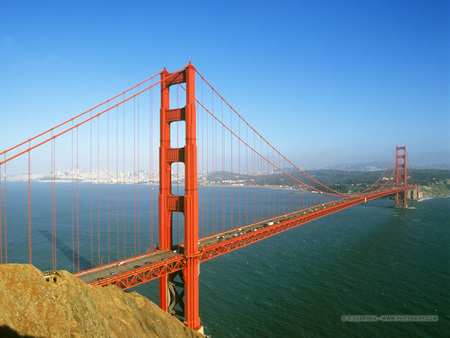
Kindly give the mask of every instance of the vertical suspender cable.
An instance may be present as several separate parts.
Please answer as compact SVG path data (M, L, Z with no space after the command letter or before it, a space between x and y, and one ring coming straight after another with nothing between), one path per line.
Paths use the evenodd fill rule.
M261 176L261 172L263 171L262 160L259 156L255 154L256 163L257 167L258 183L258 200L257 204L258 212L258 220L262 220L262 209L264 201L263 200L263 180ZM261 145L261 155L262 153L262 142Z
M282 174L283 176L285 175L280 172L278 174L278 200L279 204L278 211L278 215L282 214L281 213L281 192L282 188L281 179ZM278 156L279 162L279 166L281 169L281 158L282 157Z
M150 161L150 172L152 175L153 171L153 88L150 88L150 150L150 157L149 155ZM153 249L153 194L151 190L150 191L150 247L152 251ZM153 84L153 79L152 81L152 86Z
M76 129L76 141L77 145L76 156L76 181L77 185L76 190L76 194L77 214L77 259L78 271L80 271L80 263L79 242L79 139L78 126Z
M205 235L205 229L204 225L205 219L205 212L206 212L204 207L205 203L204 204L205 197L204 199L205 183L206 185L205 178L206 180L205 171L205 167L204 163L205 159L204 153L205 149L205 138L204 134L205 130L204 125L204 119L203 96L203 79L201 82L201 98L202 102L201 115L201 131L202 139L201 143L202 145L201 156L202 160L201 158L202 170L201 168L202 175L201 198L202 202L201 203L201 208L202 212L201 215L202 233L202 237L209 234L207 232ZM196 111L198 112L199 110L198 104L197 107Z
M119 228L119 144L119 135L118 131L119 121L119 116L118 112L119 108L117 105L116 110L116 226L117 248L117 261L121 260L120 259L120 255Z
M266 162L263 158L262 155L259 159L260 163L260 168L259 172L261 177L261 187L262 200L260 210L260 220L265 219L266 210L267 210L269 206L266 202L266 198L267 194L265 187L267 178L265 177L267 176L262 174L266 172ZM261 156L263 153L263 145L262 140L260 140L261 144Z
M31 167L30 160L30 151L28 151L28 225L29 245L29 264L32 264L32 251L31 230L31 185L30 183L31 179L31 175L30 171ZM29 148L30 146L30 141L29 143Z
M241 198L241 141L237 139L238 149L238 209L238 225L241 226ZM238 132L239 138L241 138L241 134L240 119L238 119ZM230 109L231 122L232 124L232 112ZM231 134L231 138L233 137ZM233 191L232 194L233 196Z
M278 207L278 215L282 214L281 213L281 192L282 188L281 181L281 176L285 174L283 174L280 172L282 171L278 172ZM278 156L279 162L278 160L279 164L278 166L281 168L281 158L282 157Z
M213 186L213 190L212 192L213 196L212 200L213 206L213 220L212 224L213 228L213 234L216 230L216 213L215 215L216 207L216 201L217 203L216 196L216 178L215 171L217 170L216 163L216 158L217 154L216 147L216 130L213 118L212 121L212 166ZM214 116L214 99L213 92L211 93L212 99L212 113Z
M219 208L218 201L219 199L218 195L219 191L218 186L218 181L217 183L218 177L217 172L219 168L218 162L219 160L218 153L219 155L219 151L218 130L218 125L216 121L214 121L214 129L215 133L214 134L215 154L214 158L215 166L215 181L216 183L214 187L215 187L215 195L214 193L215 199L215 219L216 231L219 232L219 223L218 225L219 219ZM214 93L211 94L214 95Z
M260 199L261 195L260 177L259 173L260 169L259 157L257 156L256 152L253 152L254 162L254 168L256 185L255 194L255 203L254 201L255 209L255 221L260 219L260 207L262 203L261 198ZM255 133L254 136L256 146L258 146L256 140Z
M258 185L259 187L258 191L259 190L258 194L259 196L258 201L259 199L258 208L258 220L262 220L263 219L262 215L262 211L264 203L263 198L264 197L263 192L263 180L261 176L263 169L262 159L258 156L256 156L257 166L258 179L259 183ZM261 145L261 155L262 153L262 142Z
M288 199L287 204L287 208L285 204L284 212L283 213L284 215L287 211L291 212L292 211L291 204L291 196L288 192L287 199ZM285 194L285 202L286 204L286 191L287 189L291 189L293 188L291 185L291 177L288 176L284 178L287 186L286 185ZM298 198L299 194L295 194L295 197ZM286 160L284 163L285 167L286 165ZM292 172L291 170L288 172ZM290 169L290 166L289 167Z
M231 228L233 228L233 224L235 223L233 217L234 204L233 203L233 193L234 195L233 186L234 179L233 174L233 135L230 131L230 170L231 174L230 181L230 189L231 209L230 207L231 215ZM232 125L232 115L230 110L230 129L233 130ZM239 211L239 215L240 213L240 205L238 205ZM223 99L222 101L222 111L223 109ZM240 223L240 219L239 218L238 223L239 224Z
M55 150L55 139L52 139L51 144L51 204L52 226L52 264L53 270L56 270L56 222L55 218L56 214L55 209L55 155L56 157ZM53 131L52 134L53 137Z
M92 179L93 181L92 172L92 120L88 123L90 123L90 231L91 239L90 237L91 245L91 268L93 268L93 210L92 189ZM92 116L92 110L91 112L91 118Z
M140 254L140 171L140 158L139 154L140 150L140 139L139 141L140 135L139 129L140 123L140 96L137 96L138 100L137 125L137 192L138 202L137 209L138 215L137 219L138 225L138 254ZM138 90L139 92L139 88L138 86Z
M51 195L50 193L51 201L51 232L52 252L52 270L55 270L54 257L54 188L54 180L53 163L54 153L53 155L54 144L54 140L51 140L51 151L50 149L51 154L50 163L51 167L50 174L50 181ZM52 131L51 136L53 136L53 132Z
M285 214L286 212L286 191L287 187L286 183L287 175L283 175L283 187L284 185L283 192L283 210L282 214ZM287 171L286 162L283 158L283 166ZM280 178L281 180L281 175Z
M314 189L315 187L313 197L313 205L316 205L317 203L316 198L317 192L318 194L317 188L315 188L316 186L316 185L314 182L313 185Z
M133 101L133 217L134 249L134 255L138 254L137 253L136 246L136 99L134 96Z
M265 175L262 174L267 171L266 170L266 163L262 156L260 157L259 158L260 164L260 168L259 172L261 177L261 192L262 200L260 208L260 220L265 219L265 214L268 207L267 203L266 202L266 191L265 187L266 179ZM263 145L262 140L260 140L261 144L261 156L263 153Z
M266 203L267 207L266 209L266 213L265 217L266 219L270 217L272 208L271 197L272 191L271 186L271 182L273 174L273 170L270 169L270 164L267 160L263 159L265 167L265 170L263 171L265 179L265 185L268 187L265 189ZM269 148L266 142L266 149L267 153L266 158L269 159ZM272 174L269 172L272 171Z
M269 188L272 184L272 191L268 190L269 200L271 203L271 207L268 209L270 210L271 208L272 212L273 213L269 213L268 219L269 217L273 217L275 212L275 168L272 164L272 172L273 182L271 185L271 178L268 174L268 182ZM275 163L275 159L273 156L272 161L272 163ZM267 159L270 160L269 155L269 150L268 153ZM268 168L270 165L269 161L267 164Z
M50 162L51 168L50 172L51 182L50 186L51 188L51 226L52 256L52 269L55 270L54 259L54 182L53 161L54 156L53 152L54 144L54 140L51 140L51 157ZM52 131L52 135L53 137L53 133Z
M126 235L125 226L126 228L125 220L126 216L125 215L125 168L125 104L123 104L123 156L122 154L123 160L123 178L122 176L123 182L123 186L122 184L123 190L123 219L123 240L124 260L126 257Z
M256 185L255 183L256 188L254 192L255 198L254 197L254 202L255 216L254 221L259 220L259 215L260 217L259 210L259 206L261 205L260 194L261 190L260 183L260 176L258 175L259 165L259 159L256 154L256 152L253 152L254 169L255 175L254 174L255 178ZM255 134L254 133L255 146L257 146Z
M98 266L102 265L101 264L101 256L100 252L101 248L100 231L100 154L100 117L98 117L97 120L97 241L98 249L97 247L98 259Z
M150 88L149 95L149 178L151 183L153 171L153 152L152 154L153 146L153 90L154 89ZM150 212L149 225L150 234L149 235L149 240L150 250L154 251L153 250L153 197L152 190L153 188L150 184L149 189L149 208ZM153 83L153 79L151 82Z
M74 231L74 160L73 143L74 145L73 138L74 140L73 133L73 129L71 132L71 185L71 199L72 219L72 273L75 273L75 250ZM72 128L73 126L73 120L72 122Z
M248 212L249 206L249 201L248 197L249 193L249 177L248 158L248 146L246 146L245 149L245 183L246 181L245 188L245 223L249 225L249 218L248 220L249 210ZM246 128L247 133L246 134L246 143L249 144L248 139L248 125Z
M55 261L55 265L54 270L57 270L57 247L56 242L57 244L56 225L56 175L56 139L54 139L54 157L53 161L54 173L54 189L53 187L54 193L54 199L53 204L54 202L54 247L55 253L54 257Z
M1 170L2 168L0 164L0 264L3 264L3 240L2 217L2 189L1 185L2 181L2 175Z
M117 261L121 260L120 259L120 252L119 231L120 233L119 224L119 108L117 105L116 110L116 226L117 248Z
M3 202L4 206L4 230L5 244L4 248L5 254L5 264L9 263L8 262L8 258L7 241L7 211L6 207L7 203L6 194L6 172L7 174L6 167L6 162L4 165L4 192L3 190L4 196ZM4 156L5 162L6 160L6 154L5 152Z
M215 157L214 146L215 148L214 137L215 134L214 121L212 117L211 122L211 140L212 144L211 149L211 166L212 188L212 192L211 190L212 198L211 197L212 203L211 209L212 213L212 232L214 235L215 231L215 222L214 224L215 216L214 212L215 210L215 177L214 173L215 167ZM214 114L213 109L213 104L211 108L213 114Z
M270 184L271 182L271 176L269 172L270 171L269 162L264 159L262 159L263 162L265 166L265 168L262 173L263 174L264 173L266 189L264 189L265 193L265 205L267 205L266 212L265 216L263 217L268 218L270 217L272 205L270 200L271 194ZM267 153L266 157L268 160L269 156L269 148L267 142L266 144L266 149Z
M108 241L108 263L110 263L110 185L109 158L109 110L107 113L107 221Z
M209 175L209 134L208 129L209 124L208 119L208 115L206 115L206 177L208 181ZM209 223L210 225L209 218L210 211L209 206L209 187L207 187L206 190L206 217L207 233L209 236ZM203 89L202 91L202 97L203 95ZM203 96L202 99L203 101Z
M225 219L225 181L224 183L225 177L224 178L225 172L225 128L221 128L222 130L222 139L221 137L222 151L221 149L222 157L221 163L222 171L221 177L222 183L222 204L221 208L222 218L221 224L222 223L221 231L224 231ZM221 113L222 123L224 123L223 112L223 101L221 101ZM231 208L232 210L232 205Z
M305 206L305 185L301 185L299 186L301 190L301 198L299 199L300 207L297 207L297 209L303 209ZM300 179L300 174L299 177Z
M180 250L180 245L181 241L180 238L180 212L177 212L177 247L178 253ZM180 163L181 162L177 161L177 196L180 196ZM176 147L180 149L179 137L180 139L180 132L179 128L180 126L180 122L176 122L177 128L177 143ZM177 103L176 107L178 108L178 91L179 85L175 87L177 87Z
M255 156L255 152L253 151L251 152L252 156L252 165L253 179L252 198L252 223L256 221L257 214L256 213L256 209L255 196L257 184L256 175ZM253 132L254 138L254 144L253 148L256 149L256 146L255 135Z
M275 216L276 202L275 194L276 192L276 175L275 168L276 167L272 166L273 178L273 186L272 190L273 206L272 215L270 215L271 217ZM273 159L272 161L275 165L276 160L275 159L275 152L273 149Z
M202 143L201 158L201 168L202 176L201 197L201 208L202 212L201 215L202 233L202 237L209 234L205 234L204 222L205 210L204 205L205 205L204 201L205 199L204 194L206 181L205 183L205 169L204 162L205 158L204 153L205 149L204 140L205 142L204 129L205 131L204 124L204 110L202 106L201 110L202 114L201 115L201 128L202 138L201 145ZM203 100L203 80L202 82L202 102ZM197 107L197 113L199 110L197 105Z

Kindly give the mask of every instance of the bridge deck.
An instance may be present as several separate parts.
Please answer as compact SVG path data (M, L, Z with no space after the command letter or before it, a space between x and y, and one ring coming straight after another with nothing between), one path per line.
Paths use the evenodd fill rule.
M100 266L74 274L83 281L90 284L97 281L110 278L114 276L126 273L131 270L136 269L142 266L151 265L159 262L164 261L175 256L172 252L168 251L156 251L148 253L142 255L112 263Z
M199 255L202 262L234 250L308 222L361 203L398 192L414 188L413 186L406 189L402 188L380 191L375 193L345 198L303 209L220 233L199 239ZM180 252L174 251L156 251L76 273L75 275L85 282L94 285L101 285L114 284L124 289L132 287L185 268L186 262L183 244L180 244Z

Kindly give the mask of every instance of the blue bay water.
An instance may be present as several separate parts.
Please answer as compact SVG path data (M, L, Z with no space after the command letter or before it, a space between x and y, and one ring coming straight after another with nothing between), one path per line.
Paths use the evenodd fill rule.
M416 209L404 210L392 208L393 200L380 199L323 218L201 264L200 283L200 315L206 333L214 337L306 337L335 336L385 337L390 336L447 337L450 330L450 254L448 245L450 241L449 219L450 199L435 199L409 203ZM342 322L341 317L346 315L427 315L438 316L438 322ZM134 288L157 303L157 282Z
M312 222L203 263L200 268L200 315L206 334L216 337L235 337L400 336L447 336L450 331L450 278L449 225L450 199L432 199L410 203L415 209L404 210L392 208L393 200L379 199L340 212ZM134 220L138 211L142 220L153 218L153 223L157 225L157 187L142 186L139 212L132 204L136 191L134 186L120 186L119 193L119 255L145 251L152 239L156 245L156 225L152 229L147 221L137 224ZM107 219L103 211L98 214L87 212L91 203L104 211L107 207L107 188L112 196L116 196L116 186L107 187L85 184L79 186L79 206L80 269L88 268L101 257L107 257L105 236ZM8 216L8 248L9 262L28 263L28 229L27 202L19 193L27 190L26 182L8 182L7 206ZM48 206L51 199L49 184L32 183L32 213L33 263L40 269L51 269L51 225L48 221L51 210ZM56 189L58 269L73 270L72 257L78 255L72 251L72 224L74 219L76 244L76 213L72 217L72 184L58 182ZM345 322L340 318L347 315L430 315L439 317L438 322ZM131 289L158 303L158 282L153 281ZM93 226L93 246L98 240L96 233L100 231L102 252L90 252L91 217ZM113 245L117 237L115 210L110 217L110 240ZM134 237L133 230L137 226L141 227L141 243ZM122 221L127 224L125 241L123 235ZM111 197L110 208L114 209L116 201ZM118 252L112 251L112 262ZM101 226L100 230L96 228L98 219ZM90 195L91 188L93 193L92 203Z

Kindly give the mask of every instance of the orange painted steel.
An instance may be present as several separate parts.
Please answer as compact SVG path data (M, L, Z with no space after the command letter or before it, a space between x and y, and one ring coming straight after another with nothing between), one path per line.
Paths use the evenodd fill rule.
M176 243L173 243L172 214L176 212L184 213L184 240L186 265L183 269L184 289L185 298L184 319L187 326L195 330L200 329L198 279L199 260L198 243L198 204L197 181L197 155L196 132L195 81L195 68L190 63L184 70L170 74L165 68L161 73L161 98L160 121L160 154L159 173L160 177L159 204L159 240L160 250L171 250ZM185 196L174 196L171 192L171 163L185 162ZM185 120L186 136L186 145L181 148L170 148L170 123ZM186 107L170 109L170 86L180 83L186 83ZM161 310L168 311L170 299L169 292L169 275L164 275L159 280L159 298Z
M399 187L401 186L406 187L407 185L407 179L406 148L405 146L401 147L396 146L396 165L395 169L396 177L396 186ZM402 205L403 207L407 207L407 190L403 190L403 199L400 195L400 193L396 193L395 204L397 207Z
M56 269L56 201L55 190L56 154L55 139L72 130L72 246L75 247L74 168L73 132L76 132L76 227L78 266L80 271L80 247L78 173L78 127L137 97L138 113L137 122L139 126L139 95L161 83L159 171L160 179L158 206L159 214L159 251L171 254L156 262L148 264L126 271L118 267L126 261L125 238L125 187L123 191L123 240L124 260L119 261L119 189L116 185L117 207L117 263L109 263L109 184L108 189L108 264L104 266L100 251L100 224L99 167L97 167L97 188L98 258L100 266L75 274L80 277L89 277L93 285L103 285L114 284L124 290L158 278L160 306L166 312L173 304L169 290L177 272L181 271L184 299L183 315L186 326L196 330L201 327L199 312L199 262L208 260L317 219L359 204L388 195L395 195L396 205L407 207L407 191L416 188L408 185L406 147L396 147L396 166L390 177L378 189L375 185L384 178L387 168L377 181L365 191L352 195L341 193L323 185L294 165L252 128L196 70L189 62L189 66L170 74L166 69L159 73L161 80L142 89L137 85L98 106L20 144L1 153L5 159L0 160L0 263L3 263L3 249L7 263L6 170L7 162L24 154L28 154L28 215L29 261L32 262L31 241L31 201L30 197L31 151L47 142L51 142L51 208L53 269ZM257 186L277 186L275 172L281 172L290 180L311 191L309 203L316 203L316 192L341 199L326 202L242 226L225 231L222 223L222 232L199 239L199 221L197 156L196 103L223 127L222 140L226 131L230 132L230 171L233 178L233 140L253 153L253 167L256 158L256 172L266 172L266 177L258 177ZM195 79L197 73L222 100L222 120L214 115L214 102L210 110L195 97ZM185 163L185 194L181 196L172 194L172 163ZM171 123L185 121L185 147L171 148ZM174 84L186 90L186 106L170 108L170 88ZM184 240L177 239L178 243L174 243L173 212L184 213ZM269 211L262 206L270 201L269 190L264 190L257 198L263 201L256 211L260 218L271 217ZM302 181L284 169L286 161L310 179L309 184ZM139 128L137 138L137 183L138 233L140 228L139 199ZM136 93L109 107L110 102L136 87ZM223 114L223 101L230 107L230 126L225 123ZM123 142L123 175L125 178L125 127L124 123ZM241 135L240 127L241 119L247 127L247 137ZM92 110L106 103L108 107L93 116ZM233 128L233 112L239 117L239 129ZM75 125L74 120L89 112L91 116ZM239 181L241 181L241 151L239 147L238 154ZM132 257L139 258L160 255L156 251ZM109 128L107 134L107 164L109 176ZM225 153L225 142L222 146L222 171L224 171ZM15 155L7 153L27 143L28 149L17 149ZM91 186L91 258L92 254L92 190ZM213 217L212 229L219 229L217 217ZM275 211L275 189L272 189L272 206ZM249 127L253 132L253 147L248 135ZM100 123L97 127L97 143L100 144ZM116 150L118 159L118 124L116 130ZM170 252L177 246L182 249L179 254ZM136 206L134 201L134 226L136 231ZM71 252L75 271L75 248ZM117 265L117 271L110 272L106 270ZM217 155L217 139L212 146ZM217 163L213 162L213 171L218 171ZM70 122L64 131L57 129ZM238 205L241 205L241 193L239 189ZM231 219L233 219L233 202L231 202ZM263 142L255 142L256 134ZM101 156L97 147L97 163ZM248 171L248 158L246 153L246 171ZM49 132L44 141L39 138ZM210 198L206 195L206 210ZM100 280L100 272L107 277ZM212 203L212 214L217 214ZM135 231L134 244L136 253L136 235ZM117 159L117 177L119 172ZM222 213L222 222L226 219ZM5 244L3 248L3 230ZM217 134L215 127L212 134ZM222 209L226 206L223 200ZM31 144L35 139L36 145ZM133 166L136 161L133 157Z
M201 262L205 261L235 250L248 245L269 237L320 218L345 209L371 200L404 191L406 189L403 188L399 189L386 190L375 193L352 198L346 198L332 202L324 203L323 207L320 205L293 212L288 214L276 217L275 219L268 219L258 224L266 223L273 220L280 220L280 223L265 227L255 231L245 234L205 247L201 248ZM407 190L413 189L415 187L407 187ZM283 220L286 215L287 219Z
M207 245L201 248L197 256L199 260L203 262L259 241L273 236L296 227L326 216L374 199L391 195L416 188L413 185L401 188L389 189L370 194L347 198L300 210L276 217L242 227L244 229L253 226L261 226L258 230L237 236L212 245ZM185 255L178 254L178 255L113 276L92 282L91 285L104 285L113 284L123 289L127 289L132 287L155 279L164 277L177 271L187 269L188 259ZM94 272L99 270L99 268L95 268L75 274L78 276L89 271ZM271 221L275 222L272 226L266 224ZM204 242L208 238L203 238L199 240ZM263 222L267 225L262 227ZM115 263L111 263L109 267Z
M92 282L90 285L98 285L105 286L111 284L115 285L124 290L150 281L159 278L161 278L175 272L186 268L186 261L185 256L179 255L172 258L167 259L119 274ZM95 268L90 270L96 270ZM76 275L82 274L80 273Z

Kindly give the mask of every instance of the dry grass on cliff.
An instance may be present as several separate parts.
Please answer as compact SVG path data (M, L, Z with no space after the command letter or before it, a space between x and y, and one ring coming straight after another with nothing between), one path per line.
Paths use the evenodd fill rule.
M146 298L135 292L125 293L115 286L101 287L92 287L79 280L66 271L58 271L59 275L54 282L47 282L43 277L42 272L30 265L9 264L0 266L0 333L14 333L42 337L203 337L202 335L187 328L180 321L161 310Z

